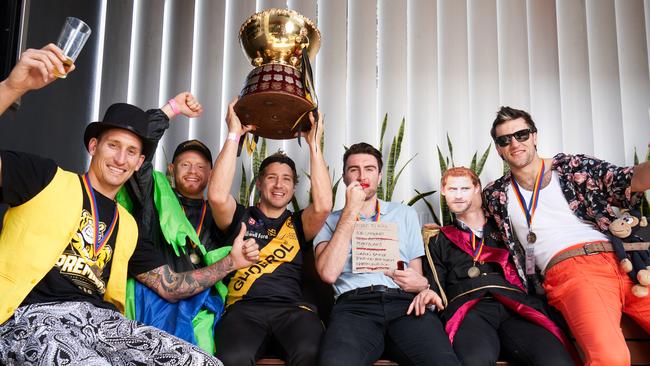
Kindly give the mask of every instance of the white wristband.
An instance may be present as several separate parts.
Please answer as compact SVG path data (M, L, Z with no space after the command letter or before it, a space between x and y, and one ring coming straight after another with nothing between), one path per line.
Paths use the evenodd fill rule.
M239 142L240 136L239 134L233 132L229 132L227 136L227 140L231 140L237 142Z

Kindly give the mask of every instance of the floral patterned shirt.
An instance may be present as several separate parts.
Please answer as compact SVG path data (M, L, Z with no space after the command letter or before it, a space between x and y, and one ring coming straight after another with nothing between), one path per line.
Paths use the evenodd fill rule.
M552 170L557 173L562 191L571 209L579 219L593 223L595 228L606 234L610 223L617 217L612 207L629 208L634 208L639 205L643 196L642 192L632 194L630 187L634 169L630 167L619 167L604 161L584 155L571 155L560 153L553 158ZM528 288L541 293L542 274L537 268L535 276L525 276L525 250L523 246L517 239L513 231L508 211L507 190L510 189L511 173L507 174L487 186L484 191L484 204L489 214L493 216L501 231L502 239L507 245L513 255L519 276Z

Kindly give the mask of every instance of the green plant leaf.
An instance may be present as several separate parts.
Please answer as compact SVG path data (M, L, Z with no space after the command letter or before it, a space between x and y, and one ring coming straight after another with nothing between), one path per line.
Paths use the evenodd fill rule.
M254 174L258 174L260 166L262 161L267 157L267 139L265 138L260 139L262 140L261 144L257 144L253 154L253 170Z
M445 199L446 198L442 197L440 199L441 212L442 220L443 225L451 225L453 222L453 216L449 209Z
M469 169L475 172L477 160L477 152L475 152L472 158Z
M453 146L448 133L446 134L447 140L447 141L451 162L451 166L453 167L455 166L454 159L453 150Z
M447 169L447 165L445 161L445 156L444 158L439 147L437 145L437 150L439 159L439 163L441 172L441 176Z
M421 200L437 192L436 190L426 191L428 192L419 192L418 190L414 190L416 193L416 195L410 199L407 203L408 206L412 206L420 200Z
M434 210L433 205L426 197L428 192L422 193L417 190L413 190L419 195L423 195L422 199L424 202L435 223L440 226L442 226L442 225L438 217L435 212L435 208ZM436 191L431 191L429 192L433 193Z
M384 196L384 191L383 186L382 184L378 184L376 192L377 192L377 197L382 200L386 201L385 197Z
M392 185L390 188L390 194L392 200L392 195L399 179L403 171L410 162L414 159L417 154L416 154L407 161L398 172L395 176L394 180L392 181Z
M380 130L380 140L379 149L377 149L381 152L383 152L383 143L385 134L387 127L388 118L387 113L386 113L383 119Z
M401 155L403 139L405 131L405 118L402 118L399 129L398 128L397 141L395 148L396 150L394 154L395 156L394 162L396 167L399 161ZM399 176L406 165L408 165L408 161L402 168L398 174L392 179L390 189L390 193L391 199ZM409 161L409 162L413 159L414 155Z
M332 188L332 207L334 207L336 199L336 195L337 193L338 187L342 179L342 177L339 177L333 185Z
M386 201L391 201L392 195L391 188L393 184L396 161L395 156L397 140L396 135L393 139L390 149L389 157L387 165L386 164L385 185L384 195Z
M636 146L634 149L634 154L633 159L634 165L638 165L639 163L639 159L637 153Z
M247 205L247 196L248 198L247 186L248 180L247 182L246 171L243 162L241 163L242 173L239 191L239 203L243 205Z
M487 147L478 163L476 167L475 173L476 173L479 177L482 172L484 168L486 162L491 150L491 143L489 143L488 147Z

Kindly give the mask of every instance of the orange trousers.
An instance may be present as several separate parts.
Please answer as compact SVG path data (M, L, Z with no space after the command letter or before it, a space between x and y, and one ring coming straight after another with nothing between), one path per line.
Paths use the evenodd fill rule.
M625 313L635 320L644 330L650 333L650 297L638 298L632 294L631 288L634 284L627 274L620 272L617 259L612 252L572 257L561 262L547 270L544 285L549 303L562 313L579 345L586 357L586 365L623 366L630 366L630 355L620 325L622 313Z

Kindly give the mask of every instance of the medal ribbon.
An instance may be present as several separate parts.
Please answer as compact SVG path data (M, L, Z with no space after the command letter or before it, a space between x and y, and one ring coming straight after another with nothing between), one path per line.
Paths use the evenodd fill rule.
M526 217L527 223L529 230L531 225L538 201L539 194L541 190L542 183L544 176L544 162L542 159L542 163L536 177L535 182L529 203L526 206L526 202L514 177L515 175L511 176L511 181L514 188L516 197L519 204Z
M198 223L196 229L195 228L198 237L200 237L200 236L202 229L203 224L207 209L207 204L205 200L203 200L201 211L201 215ZM184 213L185 213L185 209L183 205L181 205L181 207ZM193 247L197 246L196 245L190 241Z
M379 222L380 220L380 203L379 199L377 199L376 204L376 215L373 221L375 222ZM358 221L360 220L360 216L361 215L357 214L356 221Z
M99 223L100 219L98 209L95 193L87 173L84 174L82 179L86 193L89 199L91 208L91 214L94 226L93 249L93 258L100 251L111 236L113 232L119 216L117 206L115 206L112 220L108 228L105 232L105 234L99 241Z
M482 252L483 246L484 241L481 239L477 239L477 238L473 231L471 231L471 243L473 251L472 258L473 256L473 261L476 262L480 256ZM478 245L477 243L478 240Z

